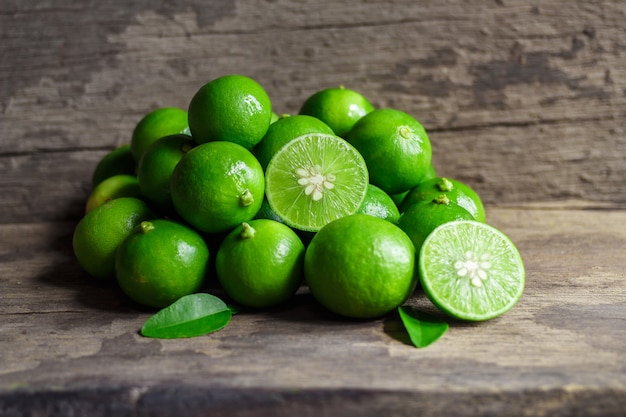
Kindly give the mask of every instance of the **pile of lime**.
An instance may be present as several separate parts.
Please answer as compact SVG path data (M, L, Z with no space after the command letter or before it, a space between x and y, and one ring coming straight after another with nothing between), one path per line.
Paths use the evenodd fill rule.
M321 305L340 316L364 319L380 318L401 307L415 291L423 291L436 307L455 319L478 321L492 319L511 309L522 295L525 277L521 255L508 237L486 222L485 209L478 194L469 186L453 178L438 176L432 164L432 146L425 128L412 116L398 109L374 107L361 93L342 86L320 90L306 99L297 115L277 115L263 86L249 77L235 74L219 77L203 85L191 99L187 110L165 106L149 112L137 123L129 143L115 149L103 157L93 172L91 193L87 199L84 216L75 229L73 243L77 261L93 277L118 283L124 294L139 304L159 309L167 307L183 297L208 291L205 284L213 273L230 304L256 309L272 307L288 301L300 288L307 289Z

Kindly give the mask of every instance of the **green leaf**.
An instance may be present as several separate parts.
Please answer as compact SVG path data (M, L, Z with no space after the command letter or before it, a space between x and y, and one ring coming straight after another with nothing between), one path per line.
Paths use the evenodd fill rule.
M427 313L421 312L409 306L399 306L398 312L413 344L418 348L426 347L437 340L447 331L449 327L448 323L444 322L440 319Z
M146 337L170 339L175 338L188 338L202 335L219 330L225 327L231 319L232 313L228 306L220 298L204 293L198 293L185 296L150 317L144 324L141 330L141 334Z

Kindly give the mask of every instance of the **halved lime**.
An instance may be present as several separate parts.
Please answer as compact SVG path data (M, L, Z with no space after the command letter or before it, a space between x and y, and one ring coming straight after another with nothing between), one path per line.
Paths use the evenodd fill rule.
M420 282L428 298L439 308L452 317L463 320L474 321L488 320L500 316L512 308L520 298L523 292L525 279L525 271L522 259L516 247L506 235L492 226L472 220L460 220L446 223L436 228L425 240L420 251L419 262Z
M266 194L269 205L276 214L284 223L296 229L315 232L331 221L355 213L361 205L366 195L369 176L365 162L357 150L342 138L333 135L321 134L307 134L294 139L278 151L269 162L266 172Z

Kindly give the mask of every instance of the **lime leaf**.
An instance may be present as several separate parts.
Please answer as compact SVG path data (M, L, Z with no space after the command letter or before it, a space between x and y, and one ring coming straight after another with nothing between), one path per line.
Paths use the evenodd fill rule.
M440 338L449 328L448 324L440 319L427 313L421 312L409 306L399 306L398 312L413 344L419 348L425 347L431 344Z
M146 337L170 339L175 338L188 338L202 335L219 330L227 325L232 315L230 308L220 298L204 293L198 293L185 296L150 317L144 324L141 330L141 334Z

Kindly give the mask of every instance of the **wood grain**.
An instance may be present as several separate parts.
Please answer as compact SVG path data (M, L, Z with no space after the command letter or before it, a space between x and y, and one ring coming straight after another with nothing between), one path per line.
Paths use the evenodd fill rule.
M0 109L2 113L0 156L3 194L7 196L0 204L1 222L72 219L80 213L75 207L88 191L88 177L99 157L114 146L129 142L133 127L148 110L167 105L185 108L198 87L213 78L228 73L246 73L265 85L278 113L296 113L307 96L320 89L341 84L361 91L378 107L396 107L413 115L425 125L435 143L435 161L447 175L463 179L478 188L487 203L573 198L619 202L626 201L625 169L626 147L623 124L626 108L624 5L620 2L543 1L535 4L483 1L471 4L457 1L433 2L394 1L381 8L379 3L264 1L231 3L186 1L157 7L143 0L121 8L114 2L95 6L78 5L68 0L40 1L36 7L16 1L0 4L0 51L3 58L0 76Z
M151 416L225 414L236 416L393 416L424 415L623 416L626 409L626 290L624 249L626 242L626 138L623 121L626 116L626 3L619 1L542 0L530 3L503 0L379 1L330 1L260 0L220 2L202 0L77 2L71 0L1 1L0 7L0 415ZM527 271L526 291L518 305L503 317L481 324L451 322L449 333L428 349L413 349L396 316L367 322L341 320L322 309L304 287L290 303L272 310L237 314L228 327L212 335L184 340L143 339L137 331L152 312L129 302L114 284L94 283L80 268L72 255L71 234L83 212L93 170L106 151L130 141L132 129L144 114L161 105L185 108L196 90L211 78L238 72L257 79L268 90L276 113L296 113L309 94L339 84L360 91L378 107L394 107L412 114L425 125L432 142L437 173L459 179L475 188L486 204L488 221L508 234L520 249ZM408 304L440 315L419 290ZM209 280L205 290L220 293Z
M0 226L4 243L1 248L0 276L12 278L0 281L0 293L13 295L1 307L0 411L6 411L36 394L42 404L65 403L75 412L94 406L98 393L121 407L164 415L177 409L215 407L219 410L262 410L268 405L267 414L286 415L294 407L313 413L313 404L326 398L329 415L342 410L353 416L368 408L407 416L400 410L419 409L426 415L500 415L512 407L532 415L554 411L566 416L576 405L588 415L619 415L626 403L626 351L626 287L623 277L626 230L614 226L626 222L626 214L623 210L504 208L488 207L489 221L509 235L520 249L528 273L524 297L512 311L494 321L472 324L452 321L450 330L440 341L425 350L411 347L397 317L392 315L384 319L364 322L339 319L323 310L304 289L284 307L256 313L239 313L223 331L194 339L160 340L142 338L137 332L151 312L129 303L115 287L93 284L72 258L70 242L72 223L38 223ZM408 303L417 308L439 314L419 290ZM246 398L250 400L249 408L236 404Z

